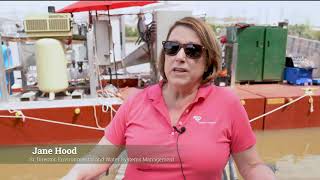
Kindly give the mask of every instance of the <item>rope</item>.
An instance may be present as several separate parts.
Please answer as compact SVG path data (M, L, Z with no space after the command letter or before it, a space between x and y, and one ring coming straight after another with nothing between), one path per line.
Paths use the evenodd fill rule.
M23 122L27 121L25 120L26 118L24 114L23 115L22 111L9 109L8 112L12 114L15 113L15 116L13 117L18 118L21 116Z
M29 119L39 121L51 123L64 125L78 127L82 128L91 129L97 130L104 131L104 128L98 128L89 126L74 124L68 123L57 121L45 119L32 117L23 115L24 114L20 111L22 118L27 119ZM16 116L2 116L1 114L0 118L20 118Z
M69 123L68 123L57 121L46 119L38 118L29 116L25 116L22 111L9 109L8 112L11 113L15 113L15 116L10 116L0 115L0 118L22 118L22 122L26 122L26 119L28 119L40 121L51 123L59 124L64 125L77 127L91 129L104 131L104 128L100 126L98 120L96 110L95 104L94 106L93 104L95 122L97 127L86 126L84 125L80 125ZM110 105L103 104L102 107L102 112L108 112L110 107L111 113L110 111L110 115L111 119L113 119L113 112L116 112L116 110ZM104 108L105 106L106 108L106 109Z
M310 107L310 111L311 113L314 112L313 99L311 95L309 99Z
M94 112L94 116L96 125L98 128L102 128L99 124L96 112L96 108L94 104L93 106Z
M294 103L307 96L309 96L310 110L310 112L313 112L314 111L313 104L312 92L308 92L306 91L304 95L297 98L289 102L288 103L281 106L264 114L261 115L250 120L249 121L250 123L255 121L274 112L279 110Z

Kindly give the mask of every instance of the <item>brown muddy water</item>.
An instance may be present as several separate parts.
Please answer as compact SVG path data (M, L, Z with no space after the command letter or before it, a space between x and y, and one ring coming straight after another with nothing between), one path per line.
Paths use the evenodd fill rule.
M305 129L282 130L264 131L256 131L257 141L257 147L260 155L266 163L271 164L276 167L277 171L276 172L277 179L282 180L316 180L320 179L320 128L309 128ZM0 179L7 180L53 180L58 179L67 173L72 166L71 164L15 164L6 165L8 164L0 164ZM101 178L107 180L115 179L116 174L116 170L112 169L109 176Z

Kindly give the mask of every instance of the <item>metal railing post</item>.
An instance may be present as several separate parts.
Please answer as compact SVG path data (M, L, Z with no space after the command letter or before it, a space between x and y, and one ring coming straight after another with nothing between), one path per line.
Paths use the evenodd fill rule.
M9 97L8 90L6 80L6 71L3 55L2 50L2 46L1 44L0 53L0 87L1 93L0 100L6 102L8 101L8 95ZM2 42L1 39L1 34L0 37L0 42ZM10 83L9 81L8 83Z

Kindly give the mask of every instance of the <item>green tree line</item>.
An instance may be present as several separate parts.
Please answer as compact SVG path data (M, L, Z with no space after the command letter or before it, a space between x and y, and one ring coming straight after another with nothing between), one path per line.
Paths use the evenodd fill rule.
M311 26L307 24L296 24L294 25L289 25L288 28L288 34L291 35L301 37L303 38L316 40L320 41L320 31L312 30ZM126 37L138 37L138 32L136 27L126 26L125 29L126 34L125 32ZM214 24L210 24L211 27L214 32L218 35L226 26L224 25Z
M125 27L125 33L126 37L138 37L138 31L136 27L126 26Z
M307 24L296 24L294 25L289 25L288 30L288 34L291 35L301 37L303 38L316 40L320 41L320 31L312 30L311 26Z

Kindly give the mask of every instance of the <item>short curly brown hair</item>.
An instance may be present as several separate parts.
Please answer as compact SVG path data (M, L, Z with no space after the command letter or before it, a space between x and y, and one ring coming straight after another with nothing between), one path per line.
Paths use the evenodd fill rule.
M201 20L193 17L185 17L175 22L174 24L169 30L166 40L168 40L169 37L173 29L178 26L185 26L190 28L196 32L203 46L205 47L206 51L206 55L205 59L206 63L206 73L205 71L203 75L202 82L200 83L204 84L208 82L213 81L217 74L217 73L221 68L221 50L220 45L217 39L216 38L214 33L210 26ZM158 64L159 71L164 80L167 81L167 79L164 70L165 57L164 53L163 48L162 48Z

